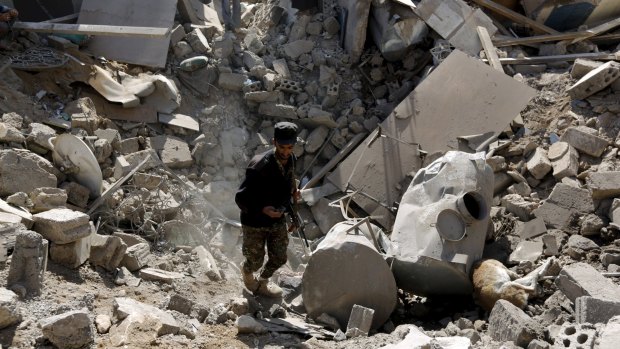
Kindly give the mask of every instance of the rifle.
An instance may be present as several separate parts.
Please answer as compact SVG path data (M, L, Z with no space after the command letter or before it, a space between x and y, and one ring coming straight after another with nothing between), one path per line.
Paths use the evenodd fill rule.
M304 244L308 252L310 250L308 241L307 240L302 222L302 220L299 214L294 208L292 203L288 202L286 206L286 210L291 218L292 223L297 227L298 234L300 238L303 238Z

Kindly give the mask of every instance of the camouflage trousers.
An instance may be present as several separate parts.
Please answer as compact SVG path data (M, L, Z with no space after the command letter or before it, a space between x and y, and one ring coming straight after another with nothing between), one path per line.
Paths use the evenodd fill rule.
M272 276L275 271L287 262L288 233L285 224L281 223L270 227L263 227L259 228L246 226L242 226L243 237L242 250L243 255L246 259L242 266L246 272L256 272L262 267L265 253L265 247L267 247L268 260L261 272L260 277L267 279Z

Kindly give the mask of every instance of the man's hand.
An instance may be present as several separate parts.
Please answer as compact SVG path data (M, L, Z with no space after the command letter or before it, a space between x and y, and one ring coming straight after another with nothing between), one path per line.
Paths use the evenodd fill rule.
M285 211L279 210L277 209L272 206L267 206L263 208L262 212L266 215L272 218L279 218L283 216L284 212Z

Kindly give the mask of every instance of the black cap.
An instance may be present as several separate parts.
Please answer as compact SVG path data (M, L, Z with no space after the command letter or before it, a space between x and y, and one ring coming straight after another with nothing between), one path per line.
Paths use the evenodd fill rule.
M285 145L295 144L297 140L297 135L298 127L294 123L288 122L278 122L274 127L274 138L277 143Z

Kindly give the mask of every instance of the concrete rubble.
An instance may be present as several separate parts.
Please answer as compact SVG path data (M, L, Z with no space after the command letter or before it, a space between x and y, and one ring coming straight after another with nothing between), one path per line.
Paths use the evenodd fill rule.
M567 1L561 6L551 1L470 0L176 1L62 1L49 6L27 2L0 0L0 4L17 8L21 14L9 40L0 39L0 278L0 347L194 347L252 346L325 348L544 348L561 347L615 348L620 334L620 20L620 8L612 1ZM302 200L298 208L309 247L296 230L290 236L289 263L272 278L285 290L282 300L271 301L242 292L240 273L242 232L234 197L250 157L270 149L274 123L287 120L301 127L294 150ZM477 260L493 259L506 268L488 276L497 288L487 313L472 299L472 270Z

